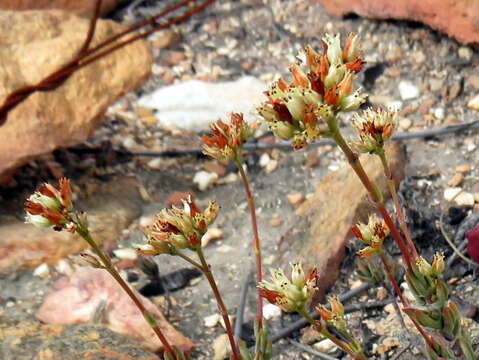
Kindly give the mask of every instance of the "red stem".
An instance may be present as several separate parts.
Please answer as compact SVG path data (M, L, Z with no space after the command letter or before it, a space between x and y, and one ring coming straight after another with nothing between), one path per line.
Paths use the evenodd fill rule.
M262 263L261 246L257 222L255 202L254 196L251 190L247 176L243 168L242 163L238 158L236 162L238 168L243 182L250 211L252 227L253 231L253 249L255 254L256 274L256 281L258 285L262 280ZM263 299L260 294L259 288L258 287L257 296L257 316L258 325L260 329L262 328L263 318Z

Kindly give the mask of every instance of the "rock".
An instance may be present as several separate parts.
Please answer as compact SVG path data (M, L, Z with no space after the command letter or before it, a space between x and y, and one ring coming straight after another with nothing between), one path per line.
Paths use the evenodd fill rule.
M474 194L467 192L462 192L456 197L455 201L457 205L462 206L473 206L475 202Z
M84 267L76 270L72 277L62 277L53 284L53 292L47 295L35 315L40 320L49 324L76 324L90 321L100 305L104 309L102 322L108 329L127 336L139 342L143 348L156 352L162 350L162 345L146 321L141 313L128 296L108 272L102 269ZM194 346L192 342L181 334L170 325L159 310L151 301L139 294L136 290L132 289L140 299L147 310L151 312L158 322L161 329L171 344L185 351L189 351Z
M317 350L326 353L333 353L337 350L337 346L329 339L325 339L321 341L314 344L313 347Z
M198 188L200 191L204 191L214 184L214 183L218 178L218 174L212 172L200 171L194 174L193 183L197 184Z
M225 166L224 166L217 161L215 160L213 161L209 161L204 163L203 168L209 172L213 172L217 174L220 177L224 176L226 174L226 170Z
M458 186L462 184L464 180L464 175L461 173L457 173L448 181L448 185L453 187Z
M0 314L0 342L2 346L0 353L3 360L54 360L58 359L67 360L81 359L86 360L108 359L129 360L157 360L158 356L141 348L138 343L118 334L99 324L80 324L69 326L54 324L44 324L31 317L11 318Z
M11 273L23 267L35 267L43 263L53 265L60 259L70 254L75 254L89 247L87 243L78 236L64 231L59 233L49 229L36 228L32 225L17 221L8 221L0 218L0 274ZM91 229L93 236L99 244L104 244L109 247L115 244L123 229L141 214L141 199L136 186L136 181L131 179L120 179L101 187L95 191L95 196L84 201L77 201L77 207L87 211Z
M429 86L430 90L434 92L438 91L442 89L444 85L444 79L440 79L433 78L429 79Z
M202 247L206 247L211 241L217 240L223 238L225 232L221 229L216 227L209 227L207 231L203 236L201 240Z
M171 193L170 193L167 198L165 202L165 207L172 207L170 206L182 207L183 205L183 200L187 200L190 196L192 200L196 200L196 195L192 192L183 192L175 191Z
M215 339L213 343L213 347L214 355L213 360L222 360L228 358L229 354L231 353L231 349L227 334L221 334Z
M402 130L408 130L412 125L412 121L410 119L406 118L400 118L399 123L399 128Z
M474 89L479 90L479 75L474 75L468 76L466 82L471 85Z
M274 304L268 303L266 305L265 303L263 310L263 314L265 319L268 320L275 318L280 317L282 312L280 308Z
M455 199L462 190L460 187L453 187L451 188L446 188L444 191L444 199L447 201L451 201Z
M8 113L5 124L0 127L0 138L16 140L0 142L0 181L6 181L15 168L42 154L48 153L59 147L68 147L82 142L89 137L101 121L106 108L125 93L134 89L141 85L150 73L152 58L145 41L140 41L130 45L86 66L75 73L63 84L54 90L34 93ZM0 72L0 103L9 94L18 88L36 83L72 59L83 43L90 21L62 11L1 11L0 16L0 29L3 45L0 49L2 64ZM98 20L93 45L125 28L111 21ZM74 0L70 3L83 3Z
M477 110L479 110L479 94L477 95L476 95L471 99L468 102L467 106L472 109Z
M35 276L46 278L50 275L50 272L48 264L44 263L42 263L34 269L33 274Z
M459 58L463 59L467 61L470 61L473 55L473 51L468 47L463 46L458 49L458 54Z
M54 9L63 10L76 13L82 15L88 15L92 14L97 0L85 0L81 1L75 0L0 0L0 9L5 10L49 10ZM101 15L105 15L114 9L120 4L120 0L103 0L101 5L100 12Z
M352 238L350 228L357 220L366 221L369 213L374 209L369 201L366 191L348 164L340 169L328 175L322 179L313 196L309 197L295 212L294 218L284 222L292 224L282 237L279 247L280 264L285 265L300 258L306 268L316 266L319 272L320 280L320 287L316 301L321 301L325 292L337 279L341 263L344 257L347 243ZM388 193L383 174L383 170L377 158L370 156L363 156L361 159L365 169L373 181L378 183L385 197L387 197ZM397 185L404 176L405 157L398 143L394 143L387 150L396 183Z
M353 13L369 18L388 19L403 19L423 22L435 29L446 33L461 42L467 44L479 42L479 29L477 26L477 14L479 14L479 3L475 1L463 0L454 1L432 0L426 0L422 1L410 0L391 1L385 0L319 0L325 7L328 12L336 16L341 16Z
M282 224L282 220L280 215L278 213L274 213L276 214L273 214L270 220L269 224L273 227L277 227L281 225Z
M295 207L300 205L305 199L305 197L303 193L296 192L298 193L291 193L286 195L287 198L290 203Z
M218 314L214 314L209 316L208 316L203 319L205 327L207 327L211 328L216 326L219 322L221 318L222 317Z
M246 120L250 121L255 118L252 112L257 104L262 101L265 84L254 77L246 76L235 81L212 83L196 80L191 80L161 88L140 98L138 105L155 109L159 124L164 128L170 130L176 130L180 129L194 131L207 131L210 123L219 119L224 119L227 114L233 112L243 112Z
M135 249L131 248L120 248L113 250L114 255L119 259L126 260L136 260L138 257L138 255Z
M271 159L267 164L265 167L265 170L268 174L273 172L277 167L279 163L278 164L278 160L274 159Z
M456 166L455 171L461 173L467 173L471 171L471 165L467 164L463 164Z
M398 85L398 89L402 100L408 100L416 98L419 96L419 88L412 83L408 81L401 81Z

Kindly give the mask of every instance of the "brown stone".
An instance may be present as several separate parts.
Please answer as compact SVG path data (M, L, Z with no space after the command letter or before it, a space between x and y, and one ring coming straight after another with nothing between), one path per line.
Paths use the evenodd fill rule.
M7 10L48 10L55 9L68 11L83 15L88 15L92 14L94 8L97 0L19 0L0 0L0 9ZM100 14L104 15L108 13L118 6L121 0L103 0L101 5Z
M52 265L62 258L70 254L75 254L89 247L87 243L78 236L65 231L57 232L50 229L37 228L30 224L17 221L10 221L0 218L0 274L10 273L24 267L34 267L44 263ZM84 203L78 202L78 208L87 211L91 230L96 242L111 248L116 242L122 231L135 219L141 215L141 199L135 182L131 179L124 179L106 185L98 190L93 197Z
M384 0L319 0L320 3L324 5L327 11L336 16L341 16L353 13L370 18L388 19L392 18L419 21L424 23L435 29L446 33L461 42L466 44L473 43L479 43L479 28L477 25L477 21L479 14L479 2L467 0L448 1L440 0L400 0L396 1Z
M63 277L56 281L53 292L46 296L35 316L41 321L51 324L76 324L90 321L96 314L98 307L102 306L103 312L101 316L103 324L111 330L129 337L139 342L143 348L156 352L161 350L163 346L138 309L130 298L106 270L86 267L78 269L71 277ZM191 341L180 333L166 320L161 312L151 301L139 294L136 290L132 289L148 311L155 317L161 330L172 345L177 347L184 351L190 351L194 345Z
M322 299L326 291L337 279L348 241L352 238L350 230L352 225L357 221L366 221L368 216L374 209L368 198L368 194L351 168L348 164L322 179L313 196L309 198L296 210L294 218L288 222L293 225L286 231L279 244L281 265L300 259L306 267L317 267L320 275L320 286L317 298L318 301ZM377 157L364 155L361 159L365 170L373 182L377 183L386 198L388 194L381 164ZM405 156L398 143L394 143L387 149L391 167L397 184L404 176Z
M174 206L180 207L184 206L182 201L188 199L188 197L191 197L193 201L194 200L196 199L196 194L192 192L189 191L185 192L175 191L171 193L170 193L167 198L165 202L165 207L169 207Z
M99 324L83 324L68 326L56 324L43 324L32 317L23 318L0 315L0 342L2 346L0 352L3 360L75 360L79 359L90 360L105 359L114 360L158 360L157 355L142 349L138 343L118 334Z
M48 153L59 147L65 147L80 143L89 137L101 121L106 108L124 94L141 85L150 73L152 58L148 47L143 40L130 45L86 66L73 74L67 81L54 90L34 93L9 112L5 125L0 127L0 139L15 139L15 141L0 141L0 182L8 179L7 175L17 167L42 154ZM89 24L89 20L65 12L53 10L49 11L0 11L0 30L3 44L0 48L0 58L2 65L0 72L0 103L11 92L23 86L34 84L61 67L77 53L84 40ZM111 21L99 20L93 45L125 28Z

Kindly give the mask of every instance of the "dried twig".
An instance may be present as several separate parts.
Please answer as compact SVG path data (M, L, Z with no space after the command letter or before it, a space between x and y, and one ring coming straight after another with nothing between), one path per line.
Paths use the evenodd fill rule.
M437 136L463 131L479 129L479 120L459 124L449 125L420 131L408 132L398 132L391 138L398 141ZM160 151L140 150L126 150L122 149L115 150L116 152L135 156L152 156L156 157L161 156L172 156L197 155L202 153L202 148L199 147L195 148L177 150L176 149ZM244 144L243 147L246 150L267 150L277 148L285 150L292 150L291 142L281 141L273 143L259 143L255 141ZM334 141L328 138L324 138L310 144L309 146L314 146L335 145Z
M316 350L309 346L290 339L289 341L290 343L303 351L307 352L320 358L326 360L339 360L339 359L323 353L317 350Z

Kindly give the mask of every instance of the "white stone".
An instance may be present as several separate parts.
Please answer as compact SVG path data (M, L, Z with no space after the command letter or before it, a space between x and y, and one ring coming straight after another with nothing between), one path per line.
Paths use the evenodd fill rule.
M435 118L440 120L444 119L445 115L445 111L444 108L440 107L433 109L433 114Z
M473 55L473 51L468 47L463 46L458 49L458 54L459 58L469 61L472 57Z
M455 199L456 204L460 206L473 206L475 202L474 195L474 194L467 192L461 192Z
M419 88L412 83L408 81L401 81L398 86L398 89L402 100L408 100L413 99L418 97L420 93Z
M213 360L222 360L227 358L231 352L231 350L227 334L220 334L213 342L213 347L214 355Z
M205 327L209 327L210 328L214 327L219 323L221 316L218 314L212 314L214 315L206 316L204 319L203 318Z
M55 269L58 273L69 276L73 274L74 270L70 263L66 260L64 259L60 259L55 266Z
M125 260L136 260L138 257L138 255L135 249L131 248L119 248L112 251L117 258Z
M451 201L456 198L457 195L463 190L459 187L449 187L451 188L446 188L444 191L444 199L448 201Z
M42 277L40 278L45 278L49 276L50 272L48 264L44 263L42 263L34 269L33 274L35 276Z
M218 179L218 174L211 172L204 171L200 171L195 174L193 179L193 183L197 184L198 188L200 191L204 191L214 184L213 183Z
M263 93L267 87L262 81L250 76L246 76L235 81L214 83L196 80L191 80L164 87L142 97L138 100L138 105L156 110L155 115L158 119L160 126L168 130L181 129L193 131L207 131L210 123L220 119L225 119L228 113L235 112L242 112L247 121L255 120L254 110L260 103L266 99Z
M470 99L467 105L470 108L475 110L479 110L479 95L477 95Z
M313 346L316 350L327 353L332 353L336 351L337 349L336 345L329 339L325 339L321 341L314 344Z
M270 156L266 153L263 153L260 157L259 161L259 165L264 168L265 167L266 167L271 160Z
M224 232L222 229L215 227L209 227L207 231L203 236L201 240L201 243L203 247L207 246L211 241L215 240L220 239L224 236Z
M265 304L263 308L263 315L266 320L271 320L269 319L275 318L281 316L282 311L281 310L279 307L273 304L267 303L269 304Z

